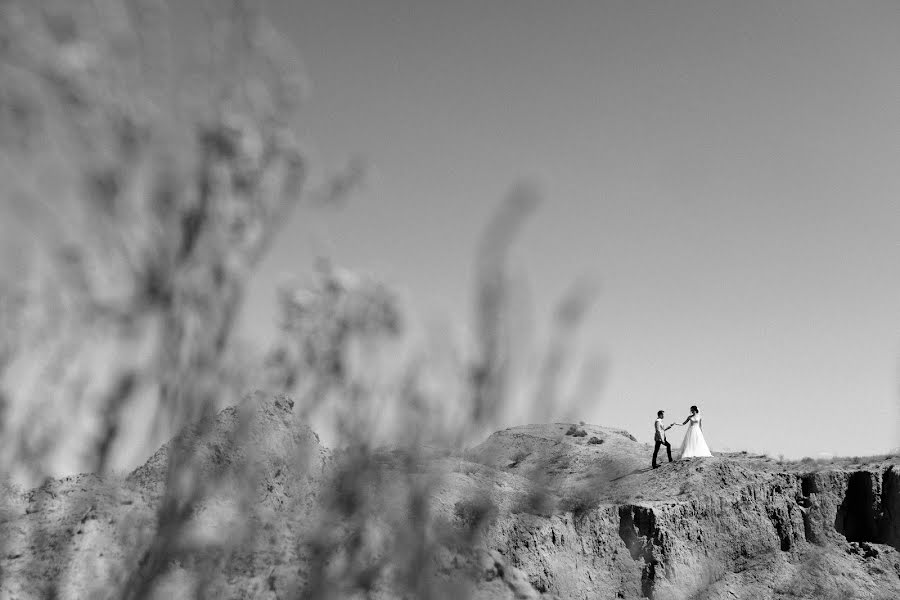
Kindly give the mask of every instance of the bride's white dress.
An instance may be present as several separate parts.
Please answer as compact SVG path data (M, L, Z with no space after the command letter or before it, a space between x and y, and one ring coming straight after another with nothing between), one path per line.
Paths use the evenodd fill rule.
M690 421L681 446L681 453L680 458L701 457L711 457L712 455L703 435L700 425L701 418L698 414L690 417Z

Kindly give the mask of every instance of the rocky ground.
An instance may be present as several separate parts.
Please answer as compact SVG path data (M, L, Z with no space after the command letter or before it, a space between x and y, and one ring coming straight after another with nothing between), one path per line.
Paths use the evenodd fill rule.
M462 453L437 450L371 450L356 458L323 448L313 432L295 421L290 398L257 396L183 432L127 477L78 476L50 482L25 494L8 496L0 514L0 598L204 597L243 598L345 597L606 598L698 599L769 598L900 599L900 462L897 458L829 464L785 462L739 453L676 462L649 469L650 448L623 431L587 425L530 425L497 432L481 444Z

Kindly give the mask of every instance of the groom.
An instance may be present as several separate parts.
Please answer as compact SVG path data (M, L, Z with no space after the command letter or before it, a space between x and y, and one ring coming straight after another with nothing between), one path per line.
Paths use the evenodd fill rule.
M665 445L667 452L669 462L672 462L671 445L666 439L665 431L674 426L670 424L667 428L663 422L664 414L664 410L659 410L657 414L658 416L655 422L655 445L652 460L652 468L658 468L657 457L660 447L660 446Z

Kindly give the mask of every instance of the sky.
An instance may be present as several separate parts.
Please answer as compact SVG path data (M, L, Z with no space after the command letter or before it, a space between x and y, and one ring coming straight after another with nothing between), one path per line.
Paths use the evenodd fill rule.
M828 0L703 2L476 0L268 0L269 17L298 49L312 87L299 123L324 168L337 170L352 157L361 156L372 166L372 180L340 211L297 210L251 284L240 331L263 344L275 334L274 288L279 281L308 273L316 254L396 284L422 315L471 323L472 264L478 237L489 216L516 180L538 183L544 200L516 243L513 261L530 281L536 322L547 322L553 304L572 281L587 274L600 282L597 302L580 335L585 347L609 362L603 386L592 397L579 399L578 420L625 429L649 443L656 410L682 421L692 403L700 406L711 449L749 450L790 457L879 454L899 446L900 254L900 3Z

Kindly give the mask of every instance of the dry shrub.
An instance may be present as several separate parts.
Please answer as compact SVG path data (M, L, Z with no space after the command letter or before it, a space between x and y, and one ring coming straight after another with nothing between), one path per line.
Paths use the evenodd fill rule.
M4 400L3 465L31 482L57 471L101 471L133 462L181 426L238 397L247 369L234 370L232 331L248 279L304 190L309 165L288 124L295 110L293 66L283 44L262 21L238 9L227 19L223 42L234 60L228 73L210 81L203 110L180 111L169 85L179 76L176 58L170 56L165 2L8 2L3 5L0 111L4 176L3 209L10 227L28 229L31 241L12 273L3 280L4 344L0 374Z
M455 597L461 583L434 578L431 568L448 546L469 555L496 514L488 484L458 506L454 523L437 513L432 498L442 474L428 466L437 448L454 448L499 426L515 396L513 327L515 287L509 274L509 248L538 201L533 187L517 185L489 224L476 255L473 353L434 338L418 344L409 338L399 297L376 279L354 274L322 261L310 282L281 290L282 336L266 353L233 339L235 323L249 279L293 208L305 197L317 203L334 201L354 185L361 173L357 164L319 189L308 189L309 161L293 134L303 85L294 52L249 3L238 1L200 44L211 50L200 77L191 77L175 55L166 3L161 0L32 2L10 0L0 5L0 199L9 248L0 283L0 469L31 485L59 472L91 471L104 475L133 462L187 423L197 423L191 441L214 435L215 410L236 402L250 383L261 379L269 390L293 392L297 421L321 419L330 425L337 449L316 509L320 525L301 541L314 558L297 593L310 599L365 594L386 585L402 596ZM199 578L198 596L232 555L233 546L251 540L251 531L237 531L229 546L192 546L183 535L201 507L217 494L230 493L245 519L257 519L252 461L239 460L211 479L196 445L172 442L154 524L108 594L136 599L151 596L173 560L192 566ZM540 406L554 403L573 360L572 340L590 302L590 288L579 284L563 297L532 388ZM223 448L244 449L250 437L252 411L238 409ZM531 503L546 508L547 493L536 487ZM47 595L60 594L56 581L47 581Z

